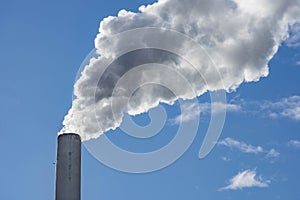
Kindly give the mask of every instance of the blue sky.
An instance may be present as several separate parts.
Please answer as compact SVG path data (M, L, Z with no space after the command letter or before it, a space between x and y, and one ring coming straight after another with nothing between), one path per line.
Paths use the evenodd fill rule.
M82 155L82 199L235 199L298 199L300 195L299 187L300 119L300 91L299 87L300 59L300 46L291 47L284 43L269 64L270 75L257 82L244 83L235 91L227 94L228 103L234 105L238 109L228 110L223 131L218 144L206 158L198 159L198 153L208 126L210 117L209 113L202 113L197 135L189 149L173 164L161 170L144 174L133 174L116 171L100 163L84 148ZM1 2L0 15L1 87L2 94L0 100L1 109L0 130L1 138L0 153L1 157L0 174L0 199L14 200L21 199L54 199L56 144L57 133L62 127L61 123L72 102L74 80L81 63L89 52L94 48L94 40L97 35L100 21L105 17L117 14L119 10L124 9L136 12L138 7L155 1L134 0L117 2L99 1L17 1ZM112 141L127 150L141 152L155 149L161 147L174 137L171 133L178 127L169 121L160 134L145 141L131 138L118 129L107 134ZM163 105L170 119L174 119L178 114L178 103L173 106ZM133 118L139 124L146 125L149 121L147 113ZM197 98L200 103L209 102L209 94Z

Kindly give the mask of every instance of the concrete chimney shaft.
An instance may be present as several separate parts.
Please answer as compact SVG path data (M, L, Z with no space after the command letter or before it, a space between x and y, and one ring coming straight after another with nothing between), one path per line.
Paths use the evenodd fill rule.
M58 136L57 156L56 173L56 195L55 200L80 200L81 194L81 139L79 135L71 133L67 134L63 134Z

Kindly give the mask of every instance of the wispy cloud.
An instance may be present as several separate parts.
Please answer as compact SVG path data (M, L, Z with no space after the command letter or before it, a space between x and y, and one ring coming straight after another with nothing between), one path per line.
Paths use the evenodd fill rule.
M198 103L200 104L192 103L186 103L181 106L182 112L181 114L170 120L173 124L180 124L181 122L185 122L195 120L197 116L199 116L200 113L204 114L215 113L221 112L225 110L228 112L236 112L240 110L241 109L240 105L230 104L225 104L220 102L216 102L212 103L204 102L206 103ZM214 109L213 110L210 108L214 107Z
M171 120L172 123L177 124L181 122L185 122L194 120L198 116L200 112L203 114L207 114L215 112L216 113L226 110L226 112L239 112L248 114L252 114L256 116L272 118L273 119L284 118L288 118L293 120L300 121L300 96L294 95L296 96L292 96L280 99L277 101L248 101L244 99L234 98L229 103L225 104L220 102L208 103L208 102L196 104L194 103L186 103L182 105L182 113ZM212 105L215 108L212 111Z
M294 148L300 148L300 141L296 140L291 140L288 142L288 146Z
M226 162L232 161L231 160L231 159L227 157L223 156L221 159Z
M247 144L243 142L238 141L231 138L226 138L217 143L220 145L223 145L227 147L234 148L235 148L241 151L241 152L248 153L253 153L255 154L264 152L264 149L260 146L255 146Z
M268 152L267 153L266 157L267 155L267 158L276 158L281 154L279 152L274 149L272 149Z
M183 122L186 122L195 120L198 115L199 117L200 111L198 104L194 103L185 103L181 105L181 107L182 111L180 115L179 115L173 119L169 120L174 124L179 124Z
M277 101L248 101L244 99L236 99L238 98L233 99L231 104L234 105L236 104L240 106L240 110L241 110L245 113L251 113L258 116L267 117L274 119L279 118L288 118L293 120L300 121L300 96L294 95L296 96L292 96L284 98L283 98Z
M256 170L246 170L241 172L240 172L229 180L229 184L225 187L219 189L222 190L234 190L246 188L257 187L261 188L265 188L269 186L270 182L269 180L262 180L264 179L260 176L257 176L257 174Z
M269 116L275 118L284 117L289 118L295 120L300 120L300 96L290 96L292 97L284 98L276 102L265 102L262 106L263 110L269 112Z
M265 154L266 158L272 159L280 156L280 153L276 150L273 148L269 150L265 150L262 146L256 146L239 141L228 137L218 142L219 145L225 146L230 148L234 148L244 153L253 154L257 154L261 153ZM222 158L224 161L228 161L229 160L225 160Z
M293 47L299 47L300 45L300 23L298 23L294 24L294 25L290 27L289 36L285 43L288 45L286 46Z
M224 109L228 112L236 112L241 110L241 106L236 104L232 104L230 103L226 104L219 102L209 103L205 102L207 103L203 103L199 104L199 105L201 112L206 114L212 112L211 108L214 107L214 112L217 113L223 111Z

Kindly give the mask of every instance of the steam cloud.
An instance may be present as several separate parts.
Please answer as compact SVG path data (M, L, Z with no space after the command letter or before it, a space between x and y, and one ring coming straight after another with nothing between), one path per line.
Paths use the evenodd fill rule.
M281 43L287 39L290 27L298 23L296 19L300 19L300 0L176 0L160 0L154 4L140 7L138 13L121 10L116 17L106 17L100 24L99 33L95 40L95 47L100 57L91 59L89 64L83 70L80 77L75 84L74 89L75 98L70 109L63 122L63 129L59 132L74 132L80 134L83 140L87 140L98 137L105 132L120 127L124 112L134 115L142 113L156 106L161 102L172 104L179 99L192 99L208 91L224 90L229 91L235 90L241 83L256 81L268 75L268 63L276 53ZM194 72L187 62L179 58L174 54L166 51L149 48L130 52L117 58L116 51L134 43L146 47L151 45L147 41L153 41L152 34L146 34L139 37L134 41L126 41L118 36L112 45L104 46L103 41L115 34L142 27L156 27L175 30L188 36L201 45L210 56L218 70L214 70L196 54L192 59L200 65L195 66L202 76ZM165 38L159 41L163 45L180 48L183 56L190 49L188 44L176 43L173 38ZM153 81L163 83L167 80L174 87L170 89L156 85L146 85L138 89L133 93L128 94L128 89L135 85ZM194 90L187 90L186 86L177 82L180 75L184 75ZM137 66L144 66L130 77L130 72ZM119 85L118 80L125 75L129 77ZM173 74L163 66L168 66L178 72ZM162 66L155 66L148 63L160 63ZM221 73L222 80L215 79L220 75L215 73ZM130 104L126 99L131 95ZM113 110L110 104L114 103ZM101 79L98 74L102 74Z

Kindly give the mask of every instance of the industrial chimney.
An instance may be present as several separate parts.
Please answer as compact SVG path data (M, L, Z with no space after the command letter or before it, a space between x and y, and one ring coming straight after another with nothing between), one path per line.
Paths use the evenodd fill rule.
M56 173L56 195L55 200L80 200L81 194L81 139L79 135L72 133L64 134L58 136L57 156Z

